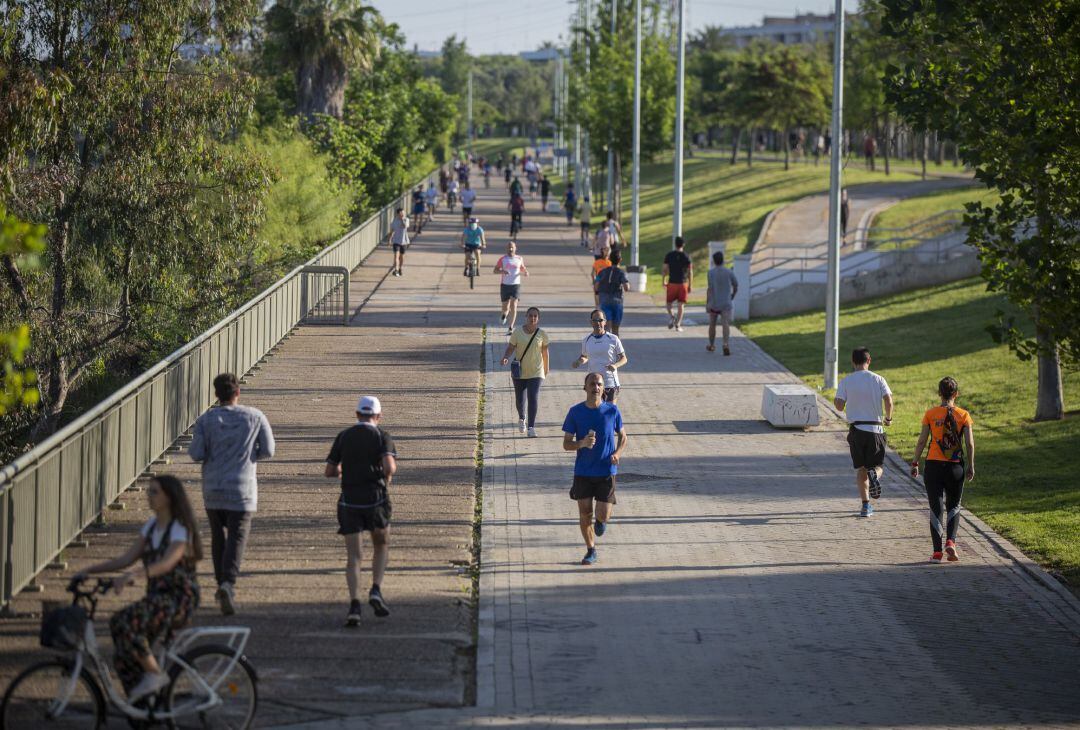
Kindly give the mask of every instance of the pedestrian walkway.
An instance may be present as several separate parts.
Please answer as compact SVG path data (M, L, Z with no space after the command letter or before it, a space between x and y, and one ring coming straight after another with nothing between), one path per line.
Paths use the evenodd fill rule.
M312 727L559 727L880 726L1080 725L1080 604L1040 584L978 521L966 520L961 537L962 563L929 565L927 514L914 484L892 466L875 517L860 520L844 438L847 429L829 413L820 427L807 431L775 431L758 416L762 384L796 380L751 342L735 333L732 358L704 352L704 326L677 333L665 329L666 316L642 295L631 295L621 335L629 353L620 400L630 441L618 478L618 505L595 566L582 566L575 505L568 497L574 455L561 449L561 421L568 407L582 399L583 372L569 368L587 328L591 298L584 284L588 258L577 245L575 232L552 220L537 228L528 218L520 247L532 272L521 303L542 308L541 324L552 336L552 375L542 388L537 440L518 435L508 374L498 363L505 340L489 336L486 357L483 548L476 707L466 710L432 710L331 722Z
M967 519L960 532L961 564L929 565L926 511L911 482L892 467L874 518L859 520L842 424L827 414L821 426L806 432L773 430L758 415L762 384L795 381L780 365L735 331L731 358L705 352L705 327L666 330L666 315L645 296L631 293L621 334L629 357L620 400L630 441L620 472L616 516L599 544L600 563L583 567L575 504L568 498L574 454L562 451L560 426L566 409L583 398L584 371L571 369L593 305L585 277L592 260L578 244L577 229L530 201L518 247L532 274L522 286L522 308L538 305L551 339L552 374L542 389L537 439L517 435L508 371L497 364L507 341L498 325L498 277L489 273L510 223L501 188L491 187L476 206L491 243L476 291L468 291L451 225L443 219L421 237L400 279L387 279L348 328L301 328L245 387L241 401L265 409L278 433L279 455L261 467L263 497L239 598L257 637L250 655L260 671L261 724L308 728L566 727L641 728L744 726L1080 726L1080 604L1041 584L998 538ZM369 617L355 634L339 628L345 597L341 541L333 532L333 483L318 476L332 434L348 422L357 392L379 394L402 458L393 488L395 519L390 567L384 589L396 613L382 623ZM484 362L483 517L479 615L474 635L467 580L451 562L469 560L478 370ZM32 650L36 620L4 621L4 671ZM146 512L120 515L123 529L90 537L94 551L124 543ZM354 281L385 272L386 263L361 269ZM199 624L221 620L204 607Z
M850 207L847 237L844 244L857 250L865 247L866 228L872 215L894 205L903 199L932 193L937 191L973 185L970 178L944 177L922 181L872 183L847 187ZM755 253L771 247L816 246L828 240L828 193L805 197L778 209L755 247Z

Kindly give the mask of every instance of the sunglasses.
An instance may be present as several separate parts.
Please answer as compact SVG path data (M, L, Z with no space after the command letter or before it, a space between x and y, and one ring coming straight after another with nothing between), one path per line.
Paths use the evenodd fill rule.
M603 319L591 319L591 322L596 323L603 323L606 321Z

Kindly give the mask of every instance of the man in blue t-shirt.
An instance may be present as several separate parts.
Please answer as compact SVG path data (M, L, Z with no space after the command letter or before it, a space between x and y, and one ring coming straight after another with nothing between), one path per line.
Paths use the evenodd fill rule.
M604 535L615 503L615 476L621 455L628 441L620 411L614 403L603 401L604 381L601 373L589 373L585 380L586 400L572 407L565 418L563 426L564 437L563 449L577 452L570 498L577 501L579 509L579 524L587 549L581 564L590 565L597 561L595 537ZM593 519L595 501L595 525Z

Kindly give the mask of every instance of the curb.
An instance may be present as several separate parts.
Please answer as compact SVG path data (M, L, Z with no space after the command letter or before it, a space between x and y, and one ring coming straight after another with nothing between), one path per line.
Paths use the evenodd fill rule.
M776 215L782 210L790 205L789 203L775 208L768 213L763 223L759 234L749 252L749 254L753 254L764 241L773 222Z

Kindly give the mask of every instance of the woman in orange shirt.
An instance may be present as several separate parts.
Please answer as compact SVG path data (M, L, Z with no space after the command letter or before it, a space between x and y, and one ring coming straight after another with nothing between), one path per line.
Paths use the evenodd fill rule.
M591 284L595 291L595 283L597 278L604 269L612 265L609 258L610 254L610 247L605 245L601 250L601 254L595 259L592 265ZM599 308L599 296L594 292L595 305Z
M914 458L911 463L911 475L916 478L919 473L919 460L928 441L930 445L925 467L924 482L931 513L930 521L933 550L932 561L940 562L943 556L942 533L942 517L946 522L944 552L950 562L959 560L955 541L959 520L960 505L965 477L969 481L973 480L975 454L972 419L969 413L955 405L958 389L957 382L950 376L939 381L938 392L941 399L941 405L928 409L924 415ZM966 465L964 457L965 449L967 453Z

